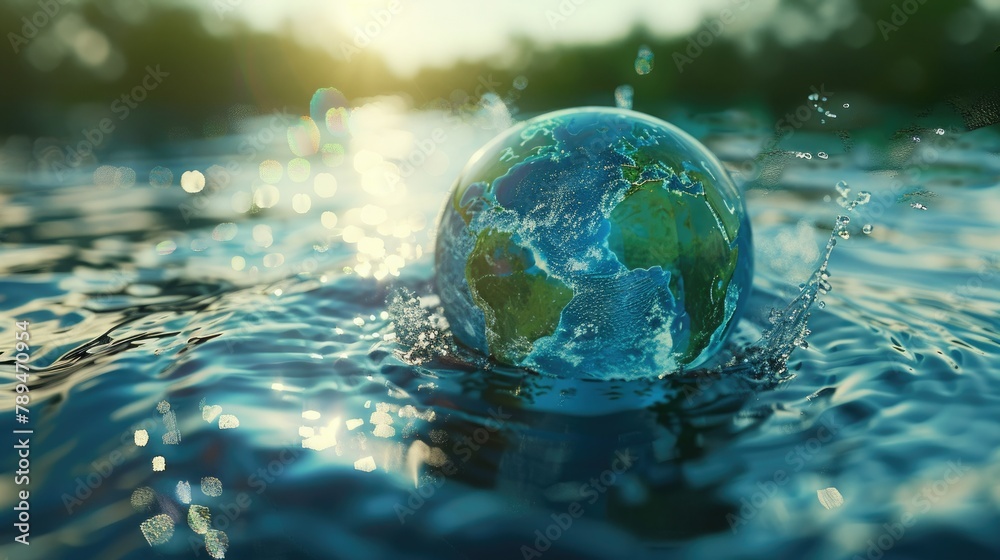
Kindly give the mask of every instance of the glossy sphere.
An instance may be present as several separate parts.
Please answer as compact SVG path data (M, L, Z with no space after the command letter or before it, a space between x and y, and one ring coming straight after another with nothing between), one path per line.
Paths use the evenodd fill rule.
M441 216L436 247L436 283L446 315L457 340L505 363L563 377L632 379L662 375L701 364L717 352L738 319L752 282L751 233L741 195L716 158L701 144L671 124L634 111L605 108L577 108L542 115L503 132L473 156L456 183Z

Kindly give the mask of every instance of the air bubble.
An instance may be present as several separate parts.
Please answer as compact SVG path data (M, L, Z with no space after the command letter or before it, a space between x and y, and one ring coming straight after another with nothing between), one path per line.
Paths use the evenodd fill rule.
M642 75L648 74L653 70L654 56L651 50L648 46L644 45L639 48L637 57L634 64L637 74Z
M824 160L828 159L829 155L826 153L821 151L822 152L818 152L817 156L821 159L825 159Z
M632 86L628 85L622 85L617 87L614 93L616 105L618 108L627 109L632 109L634 92Z
M871 234L873 230L873 226L870 224L865 224L862 229L863 233L867 235Z

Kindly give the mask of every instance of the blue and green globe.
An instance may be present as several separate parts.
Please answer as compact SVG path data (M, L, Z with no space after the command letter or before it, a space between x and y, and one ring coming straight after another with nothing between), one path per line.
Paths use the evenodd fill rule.
M695 139L669 123L638 112L608 108L579 108L545 114L508 129L477 152L463 170L448 200L439 223L436 252L436 286L454 337L461 343L493 357L500 362L562 377L613 379L649 378L699 366L718 352L740 316L752 284L751 231L741 195L717 159Z

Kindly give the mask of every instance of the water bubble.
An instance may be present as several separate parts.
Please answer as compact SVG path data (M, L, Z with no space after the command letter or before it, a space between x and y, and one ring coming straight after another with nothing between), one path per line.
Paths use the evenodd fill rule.
M173 174L171 170L165 167L160 166L156 166L149 172L149 182L151 186L163 188L171 186L173 178Z
M522 75L518 75L513 81L513 85L515 89L519 90L523 90L527 87L528 83L528 79Z
M193 170L191 171L187 171L182 174L180 181L181 186L185 192L192 193L200 192L205 187L205 176L199 171Z
M917 136L913 136L912 139L912 141L917 143L921 142L921 138Z
M206 496L215 497L221 496L222 492L222 483L218 478L209 476L210 477L203 477L201 481L201 490Z
M188 523L192 531L198 534L204 534L210 529L211 519L211 514L209 508L199 505L190 505L188 512Z
M945 134L945 130L941 128L937 128L934 132L938 135L943 135Z
M311 199L309 195L304 193L298 193L293 196L292 201L292 205L293 209L296 213L303 214L307 213L311 207Z
M842 107L846 109L850 107L850 104L848 103L844 103Z
M158 243L155 248L158 254L162 256L168 255L174 252L178 248L175 242L171 240L166 240Z
M318 173L314 179L314 190L317 195L322 198L327 198L331 197L335 194L337 187L337 181L335 177L328 173Z
M321 149L323 163L329 167L337 167L343 163L345 156L345 151L342 145L337 143L326 143Z
M318 151L320 139L320 132L313 119L304 116L300 118L298 123L288 127L287 132L287 139L289 147L293 154L300 157L311 155Z
M846 224L850 223L850 217L845 215L839 215L837 218L837 222L841 224Z
M868 203L871 199L871 193L867 191L859 191L857 200L859 205L863 205Z
M629 85L621 85L616 88L614 93L616 105L619 108L628 109L632 109L633 103L634 89Z
M642 75L648 74L653 70L654 56L651 50L648 46L644 45L639 48L637 57L634 64L637 74Z
M219 223L213 230L212 237L217 241L228 241L234 238L238 230L238 226L234 222Z
M205 546L208 553L212 558L219 559L224 558L229 545L228 535L222 530L210 529L205 536Z
M807 152L797 152L796 155L797 158L808 159L812 159L812 154Z
M330 111L343 109L343 113L346 117L348 102L346 96L336 88L331 87L318 89L314 94L310 102L310 116L316 122L322 122L329 117ZM338 130L330 130L330 132L335 134L339 132ZM329 129L329 120L327 120L328 127Z
M846 181L842 180L836 183L835 187L838 193L842 196L846 197L850 193L850 189Z
M817 306L821 309L822 309L826 307L826 305L825 301L821 301L823 300L817 302Z
M295 158L290 160L287 166L288 176L293 182L303 182L307 180L311 173L311 165L308 159L301 158Z
M328 110L325 115L325 122L327 130L332 134L338 136L345 134L348 129L348 124L349 114L347 109L343 107L336 107Z
M911 203L910 207L916 209L921 210L927 210L928 208L924 205L923 204L918 202Z
M817 93L813 93L808 96L808 99L812 101L816 101L819 99L819 95Z
M259 164L259 174L262 181L273 184L279 182L283 174L283 167L281 163L275 160L265 160Z
M144 536L151 546L160 545L166 543L173 536L174 528L174 524L172 518L166 514L159 514L140 523L140 528Z
M191 489L189 481L179 481L177 484L175 493L179 502L186 504L190 504L191 500Z
M862 229L863 233L867 235L870 235L873 230L873 226L870 224L865 224Z
M132 493L130 501L134 509L138 512L148 511L150 509L156 498L155 492L150 487L139 487Z
M821 159L828 159L829 155L827 153L820 151L822 152L818 152L817 156Z

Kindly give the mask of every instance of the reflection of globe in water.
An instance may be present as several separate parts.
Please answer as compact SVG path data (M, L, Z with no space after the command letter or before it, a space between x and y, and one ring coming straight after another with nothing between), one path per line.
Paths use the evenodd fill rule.
M631 380L698 366L717 352L737 321L752 284L751 232L740 193L715 157L697 141L671 124L637 112L603 107L557 111L530 120L505 131L474 155L460 176L441 217L437 241L436 282L445 311L456 339L505 363L560 376Z

